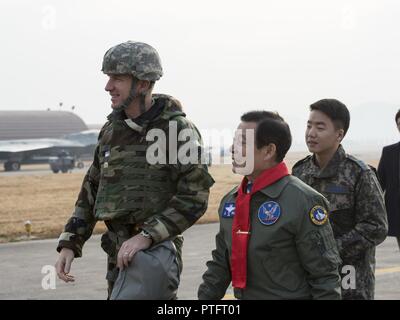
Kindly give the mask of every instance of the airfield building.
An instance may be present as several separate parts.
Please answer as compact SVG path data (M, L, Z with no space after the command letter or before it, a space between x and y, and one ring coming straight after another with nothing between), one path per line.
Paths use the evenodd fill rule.
M63 111L0 111L0 140L28 139L43 138L59 138L67 134L69 134L88 130L87 126L79 116L71 112Z

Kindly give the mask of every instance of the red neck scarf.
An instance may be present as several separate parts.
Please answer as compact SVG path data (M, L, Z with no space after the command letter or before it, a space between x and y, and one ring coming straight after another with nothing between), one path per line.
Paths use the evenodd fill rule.
M233 287L242 289L246 287L247 273L247 254L248 242L250 235L250 201L253 194L266 187L271 185L285 176L289 175L288 168L284 162L280 162L278 165L264 171L260 176L255 179L251 192L246 194L245 192L247 183L247 178L243 178L242 182L239 188L236 203L235 213L233 221L232 232L232 246L231 265L232 283Z

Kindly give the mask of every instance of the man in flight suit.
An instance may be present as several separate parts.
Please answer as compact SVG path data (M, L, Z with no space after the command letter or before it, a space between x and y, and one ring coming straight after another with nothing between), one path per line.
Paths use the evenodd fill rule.
M341 299L339 268L340 259L328 219L327 202L324 197L301 181L290 175L283 160L291 144L291 136L289 127L277 113L262 111L253 111L243 115L232 147L233 159L233 171L244 176L242 183L224 196L219 207L220 229L216 237L216 248L212 253L212 260L207 262L207 270L203 276L203 281L198 290L199 299L222 299L231 281L237 299Z

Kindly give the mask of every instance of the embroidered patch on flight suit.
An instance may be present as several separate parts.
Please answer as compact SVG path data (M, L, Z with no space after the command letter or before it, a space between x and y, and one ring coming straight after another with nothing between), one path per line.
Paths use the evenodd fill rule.
M226 203L225 202L224 207L222 214L222 217L225 218L233 218L235 214L235 203Z
M325 224L328 219L328 215L327 211L324 207L320 206L314 206L311 210L309 214L312 222L316 225L321 225Z
M272 225L276 223L279 218L281 214L281 211L280 206L277 202L271 201L269 201L264 203L259 207L258 214L259 221L264 225Z

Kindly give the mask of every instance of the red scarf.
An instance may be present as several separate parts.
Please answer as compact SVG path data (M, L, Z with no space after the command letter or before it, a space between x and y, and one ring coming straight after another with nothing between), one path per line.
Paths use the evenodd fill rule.
M247 178L243 178L242 182L239 188L236 203L235 213L233 221L232 232L232 246L231 265L232 283L233 287L242 289L246 287L247 273L247 256L248 242L250 235L250 201L253 194L266 187L271 185L285 176L289 175L288 168L284 162L280 162L278 165L264 171L260 176L255 179L251 192L246 195L245 190L247 183Z

